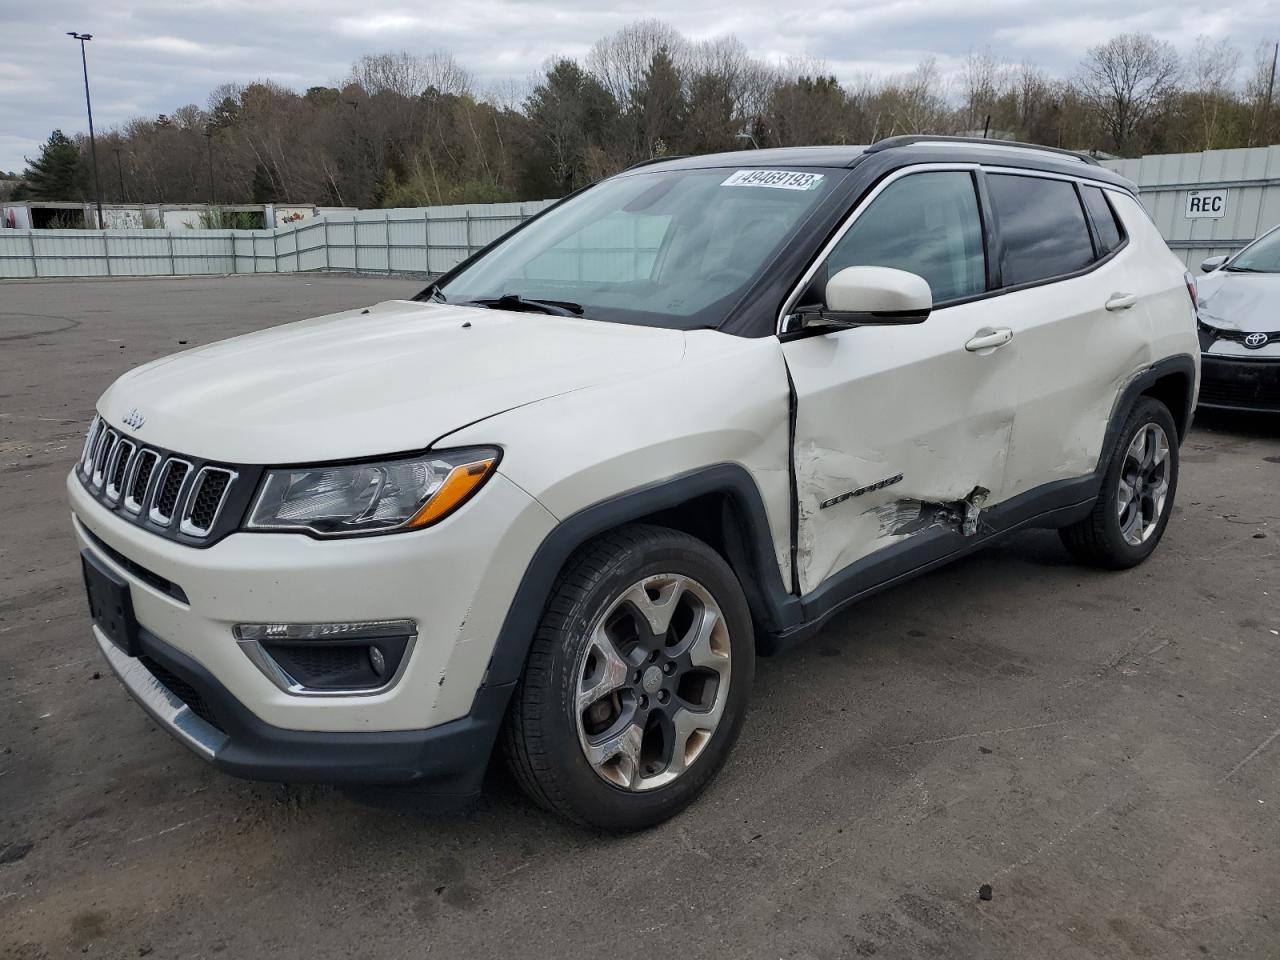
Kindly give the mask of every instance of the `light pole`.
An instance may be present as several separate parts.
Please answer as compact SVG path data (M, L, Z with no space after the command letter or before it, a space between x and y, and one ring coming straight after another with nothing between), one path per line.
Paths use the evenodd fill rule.
M216 206L216 195L215 188L212 146L213 126L207 126L203 134L207 141L208 145L208 163L210 202L211 207Z
M116 144L114 151L117 163L117 169L119 185L119 202L123 204L125 201L125 193L122 168L122 164L120 152L120 147Z
M100 178L96 154L96 141L93 124L87 69L87 60L84 43L93 39L92 35L79 33L72 31L66 34L79 41L81 49L85 91L91 146L91 157L94 171L95 191L95 198L97 210L97 220L99 229L105 229L102 207Z

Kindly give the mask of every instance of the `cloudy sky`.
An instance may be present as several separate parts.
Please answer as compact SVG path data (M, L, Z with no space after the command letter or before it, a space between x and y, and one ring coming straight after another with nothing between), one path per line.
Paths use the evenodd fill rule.
M117 0L0 0L0 170L20 169L54 127L70 132L86 129L78 45L64 33L71 29L95 35L88 47L97 128L106 130L134 116L168 112L187 103L205 104L210 90L220 83L267 77L298 89L340 81L352 61L364 52L450 50L483 85L525 81L552 55L582 56L596 39L635 19L663 18L693 40L733 33L757 56L782 60L792 56L819 57L843 80L868 72L892 73L908 69L925 56L936 56L945 73L972 50L987 49L1010 61L1034 60L1056 75L1069 75L1086 47L1128 30L1149 31L1186 50L1199 34L1233 39L1251 63L1257 42L1280 35L1280 0L833 0L824 4L770 0L653 0L642 6L617 6L590 0L421 0L415 4L385 0L174 0L168 3L130 3Z

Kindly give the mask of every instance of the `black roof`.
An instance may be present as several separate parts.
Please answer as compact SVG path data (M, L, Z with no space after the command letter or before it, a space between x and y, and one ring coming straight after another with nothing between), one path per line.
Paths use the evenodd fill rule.
M810 146L748 150L650 160L636 166L660 166L667 169L695 169L725 167L758 168L776 167L825 168L853 168L873 156L883 158L894 167L923 162L975 162L1054 172L1097 180L1136 193L1136 185L1084 155L1057 148L1000 140L922 135L887 138L871 145Z
M865 155L867 149L866 145L812 146L757 149L677 157L665 161L657 159L645 162L642 166L665 165L672 169L690 169L724 167L762 167L781 164L791 167L851 167Z

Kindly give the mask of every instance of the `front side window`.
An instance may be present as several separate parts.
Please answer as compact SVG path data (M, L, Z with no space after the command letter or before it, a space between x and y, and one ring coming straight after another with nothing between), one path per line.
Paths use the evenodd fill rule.
M896 268L919 275L929 283L935 305L984 292L986 285L986 267L981 219L972 175L964 170L916 173L893 182L868 206L836 244L817 280L822 284L841 269L852 266L878 266Z
M810 214L846 173L842 170L738 170L719 168L672 171L655 169L604 181L553 209L503 241L435 289L450 303L492 301L508 296L572 305L572 311L591 319L682 329L717 326Z
M1081 204L1073 182L1030 176L990 174L986 181L1004 247L1002 278L1004 285L1009 286L1038 281L1073 273L1086 267L1094 260L1093 247Z

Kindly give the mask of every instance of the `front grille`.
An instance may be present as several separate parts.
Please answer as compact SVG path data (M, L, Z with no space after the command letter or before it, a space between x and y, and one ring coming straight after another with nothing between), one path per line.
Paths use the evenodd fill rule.
M1201 403L1280 409L1280 387L1259 382L1246 382L1202 379L1199 397Z
M156 679L203 720L222 733L226 732L218 722L212 708L196 688L164 667L152 658L144 655L138 659Z
M149 447L109 426L101 417L94 417L80 460L78 475L92 496L119 516L169 538L195 546L209 545L236 528L262 469L255 467L231 467L182 456L159 448Z

